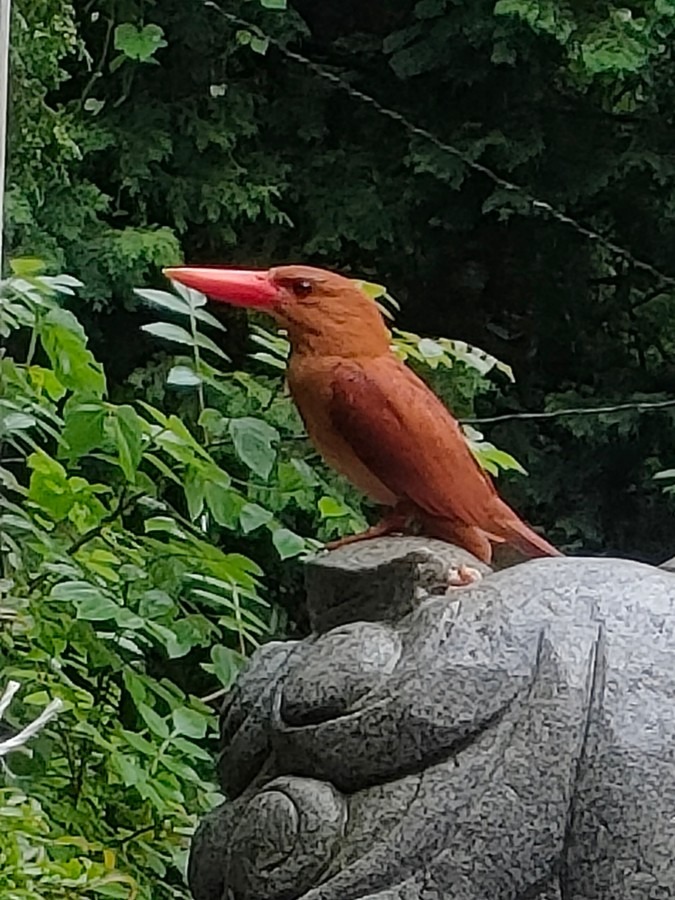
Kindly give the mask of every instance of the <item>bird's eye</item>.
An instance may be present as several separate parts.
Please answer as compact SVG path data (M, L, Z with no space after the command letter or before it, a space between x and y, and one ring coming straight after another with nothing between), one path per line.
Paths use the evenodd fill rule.
M306 298L308 296L312 293L313 287L311 282L307 280L297 280L292 283L292 290L295 296L300 299Z

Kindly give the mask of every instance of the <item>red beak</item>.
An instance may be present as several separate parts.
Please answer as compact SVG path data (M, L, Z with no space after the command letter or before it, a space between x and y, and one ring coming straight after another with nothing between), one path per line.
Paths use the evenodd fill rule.
M190 267L166 268L162 271L169 279L174 280L188 287L199 291L215 300L225 302L233 305L265 309L271 309L279 296L279 290L271 280L268 271L235 269Z

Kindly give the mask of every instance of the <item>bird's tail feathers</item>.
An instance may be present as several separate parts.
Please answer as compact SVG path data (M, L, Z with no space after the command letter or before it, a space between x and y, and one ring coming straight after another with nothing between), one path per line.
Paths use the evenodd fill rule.
M565 555L516 516L513 512L506 522L501 523L499 537L529 558L554 557Z
M504 502L500 500L499 505L490 517L484 517L482 521L491 520L488 528L483 525L469 524L448 516L437 516L423 515L424 532L428 535L462 547L487 564L492 560L492 545L508 545L526 558L564 556L562 553L518 518L515 512Z

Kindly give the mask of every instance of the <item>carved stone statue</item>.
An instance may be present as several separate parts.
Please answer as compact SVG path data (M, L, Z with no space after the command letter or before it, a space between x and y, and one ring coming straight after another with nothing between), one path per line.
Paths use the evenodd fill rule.
M675 897L675 575L646 565L622 560L565 558L532 561L493 573L459 549L423 538L386 538L342 548L307 564L308 603L314 635L305 641L268 643L255 654L223 707L219 778L229 800L204 818L195 837L190 862L190 885L196 900L507 900L653 900ZM484 571L483 581L446 593L448 568L464 563Z

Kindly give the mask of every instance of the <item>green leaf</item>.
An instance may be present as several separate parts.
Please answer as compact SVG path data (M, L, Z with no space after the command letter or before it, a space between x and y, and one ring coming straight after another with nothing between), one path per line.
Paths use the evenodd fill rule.
M179 777L182 781L193 782L199 784L203 784L203 776L198 773L184 762L171 756L165 755L162 759L162 765L167 769Z
M196 335L196 344L203 349L206 349L214 353L223 359L229 362L229 358L227 355L213 340L199 332Z
M494 476L498 475L500 469L517 471L522 474L527 475L527 471L522 466L513 456L497 448L489 442L483 439L483 435L471 426L463 426L463 431L473 453L481 466Z
M194 468L190 468L186 473L183 483L183 487L188 507L188 515L193 522L201 515L204 505L205 492L207 487L204 480L199 473Z
M215 482L207 482L205 486L205 495L208 506L215 520L218 524L231 529L236 528L241 511L246 501L238 493Z
M103 877L108 878L107 882L94 882L89 888L95 897L102 897L108 900L129 900L132 891L136 889L137 885L136 881L130 876L111 873Z
M418 348L421 354L428 360L436 359L443 356L444 354L443 348L435 341L425 337L418 342Z
M93 621L99 621L115 619L120 610L119 605L97 587L89 582L79 581L59 582L51 589L50 600L73 603L76 608L76 615L78 619Z
M358 279L356 279L354 283L361 290L371 299L374 300L381 298L386 294L386 287L377 283L369 282Z
M304 459L291 459L291 468L297 472L302 482L303 486L308 487L316 487L319 483L316 473L309 464L304 461Z
M125 786L129 787L136 786L139 782L145 778L145 771L136 762L133 757L127 756L118 752L114 752L111 756L111 761Z
M208 728L210 717L188 707L181 707L173 711L172 716L175 731L190 738L200 739L205 736Z
M38 691L34 693L23 697L23 704L30 705L45 706L49 703L51 698L46 691Z
M181 539L186 539L187 535L181 528L174 518L167 516L155 516L144 520L144 529L146 533L161 532L165 532Z
M73 505L73 499L64 467L40 449L28 457L27 463L32 472L29 485L28 497L39 506L54 519L58 521L66 517Z
M139 613L142 617L152 619L165 617L176 609L176 605L171 596L161 589L154 588L146 591L141 595L139 606Z
M260 419L250 417L234 418L229 421L228 429L233 441L236 452L242 461L254 472L265 480L269 477L276 459L276 449L274 445L279 442L279 434L277 430Z
M164 322L157 322L141 326L144 331L162 339L171 341L187 345L191 347L198 347L209 350L219 356L224 360L228 360L227 354L208 337L198 332L194 336L181 326L172 323Z
M0 418L0 434L9 434L14 431L24 430L32 427L36 425L36 420L34 416L25 413L17 412L10 412Z
M91 596L77 603L77 607L76 618L87 621L102 621L117 620L121 608L113 601L101 594L95 595L93 590Z
M106 383L101 367L87 348L87 339L82 327L72 313L62 308L52 308L41 321L39 328L40 339L43 347L48 356L56 377L63 386L73 391L100 397L105 393Z
M258 352L251 354L251 357L256 360L264 363L280 371L286 371L286 364L276 356L266 352Z
M142 420L131 406L126 405L115 407L111 413L112 434L118 453L120 465L128 481L134 484L137 469L142 457L142 445L143 429Z
M261 5L266 8L272 9L282 10L287 8L287 0L260 0Z
M117 26L114 33L114 47L130 59L139 62L151 62L154 54L157 50L167 46L163 30L159 25L151 24L139 27L132 23L124 23Z
M176 737L172 739L172 747L193 759L198 759L211 764L213 761L211 756L208 752L198 745L183 737Z
M89 97L84 103L83 107L86 112L90 112L95 116L99 114L105 106L105 101L99 100L93 97Z
M226 433L229 420L222 415L218 410L211 408L204 408L200 414L198 420L198 424L207 431L212 438L218 438L223 437Z
M269 38L265 37L260 37L253 35L250 42L250 46L253 51L261 55L265 55L269 46Z
M170 659L175 659L184 656L194 648L195 644L193 635L188 633L180 634L159 622L155 621L149 621L147 625L149 632L153 634L165 649L167 654Z
M51 400L57 401L61 399L67 391L61 383L60 383L52 370L40 366L34 365L27 368L27 372L32 386L40 393L44 390Z
M295 533L285 528L279 528L273 532L272 537L273 543L278 552L281 560L296 556L305 551L306 547L306 543L304 539Z
M173 312L188 316L190 315L190 305L185 299L167 291L152 289L134 289L134 293L142 299L151 304Z
M254 325L252 331L251 340L263 347L281 360L287 360L290 353L290 345L287 339L277 334L274 334L259 326Z
M500 468L506 470L514 470L524 475L528 474L526 469L509 453L500 449L494 448L483 454L483 457L488 459L496 464Z
M153 304L174 312L188 317L192 315L197 319L221 331L226 331L225 326L217 319L205 310L198 307L206 302L206 298L194 291L187 290L186 294L183 298L165 291L149 289L135 289L135 293L143 299Z
M51 292L61 293L66 295L73 296L74 292L71 288L79 288L83 286L79 280L67 275L50 276L42 275L37 280Z
M204 307L207 303L207 298L204 294L197 290L186 286L177 281L172 283L173 287L177 292L186 302L193 311L199 307Z
M138 706L146 701L147 692L142 679L138 677L135 673L128 668L123 671L123 680L126 688L133 699L136 706Z
M581 58L588 71L593 74L627 72L636 72L645 65L649 57L649 51L643 40L628 34L626 30L606 21L600 23L586 35L581 47Z
M15 276L23 278L30 278L40 274L45 269L45 264L43 260L35 257L18 257L9 260L9 264L12 271Z
M62 434L63 445L61 449L61 455L70 460L76 460L90 452L92 449L100 447L104 437L104 423L106 415L105 409L101 403L83 403L74 397L66 403L64 410L64 426Z
M273 513L254 503L247 503L241 510L239 516L240 525L245 535L261 526L270 522L273 517Z
M166 340L187 345L193 347L197 344L190 332L181 326L172 323L164 322L156 322L141 326L141 330L160 338Z
M199 385L203 381L200 377L191 367L183 365L178 365L171 368L167 378L167 383L173 386L182 387L194 387Z
M176 484L180 486L183 484L177 474L168 467L165 462L155 455L147 452L144 455L144 460L150 463L165 477Z
M122 734L126 742L134 749L143 754L151 757L155 757L157 753L157 746L136 733L125 730L122 730Z
M65 274L61 274L48 278L45 276L41 277L43 281L47 280L50 284L70 287L79 288L83 287L83 283L78 279L73 276Z
M145 703L141 703L137 707L139 713L150 730L160 738L165 741L169 736L169 728L166 720L157 714L158 713Z
M334 497L328 496L324 496L319 499L317 506L323 518L341 517L350 514L351 510L341 501Z
M223 686L228 689L231 687L239 672L242 668L244 663L244 657L239 653L229 648L220 645L216 645L211 648L211 659L214 673Z

